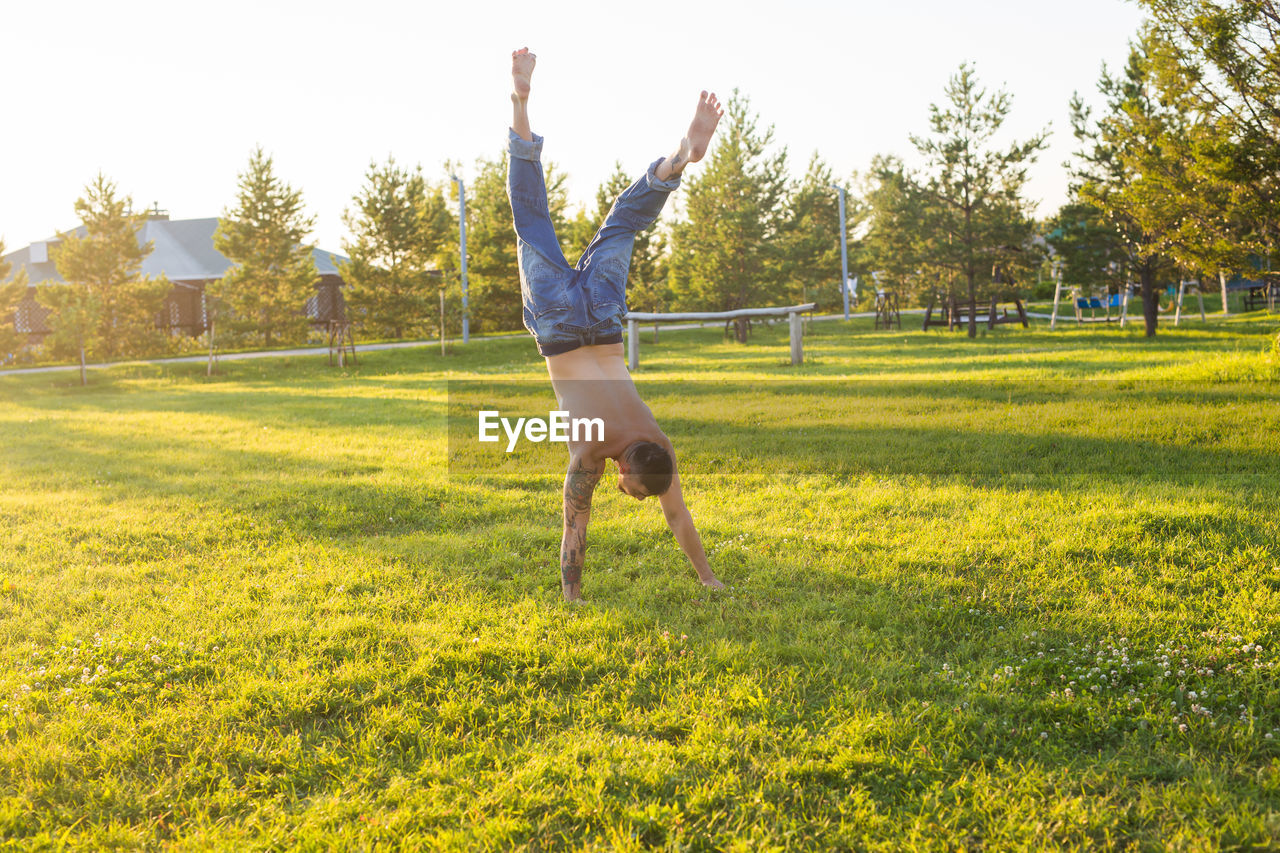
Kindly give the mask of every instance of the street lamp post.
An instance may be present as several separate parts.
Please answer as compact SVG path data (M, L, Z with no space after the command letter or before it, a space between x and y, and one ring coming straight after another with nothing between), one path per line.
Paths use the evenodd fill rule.
M842 187L834 184L830 187L838 191L839 209L841 257L841 279L840 284L843 297L843 304L844 318L847 322L850 318L850 312L848 278L847 245L846 208L845 200L846 190Z
M467 260L465 215L466 212L465 187L463 180L456 175L452 175L452 180L456 182L458 188L459 202L459 223L462 306L462 342L465 344L469 342L469 322ZM443 328L441 333L443 339Z

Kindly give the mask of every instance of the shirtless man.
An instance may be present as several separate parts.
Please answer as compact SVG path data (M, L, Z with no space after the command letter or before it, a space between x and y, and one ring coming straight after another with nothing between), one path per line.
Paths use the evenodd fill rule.
M562 593L567 601L579 600L592 495L609 459L617 461L619 491L638 499L657 495L667 523L704 586L724 588L709 567L701 541L682 496L672 445L639 397L623 359L621 319L625 312L625 286L635 234L654 224L669 194L678 187L684 167L703 158L723 111L714 93L702 92L690 127L671 156L657 160L640 179L617 198L604 223L576 265L570 266L562 253L550 220L541 154L543 139L531 131L527 108L536 57L526 47L512 53L513 121L509 136L509 194L516 231L525 327L533 334L546 363L561 408L574 417L602 418L605 433L602 441L569 441L570 460L564 486L564 523L561 550Z

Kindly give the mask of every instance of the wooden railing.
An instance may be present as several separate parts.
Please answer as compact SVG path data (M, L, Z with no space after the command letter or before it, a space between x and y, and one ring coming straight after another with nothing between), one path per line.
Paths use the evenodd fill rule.
M641 312L630 312L625 315L628 324L627 333L628 365L630 370L637 370L639 358L639 342L638 325L642 322L690 322L732 320L747 317L776 317L785 316L789 317L791 365L797 365L803 362L803 334L801 315L814 309L816 302L786 307L742 309L722 312L653 313Z

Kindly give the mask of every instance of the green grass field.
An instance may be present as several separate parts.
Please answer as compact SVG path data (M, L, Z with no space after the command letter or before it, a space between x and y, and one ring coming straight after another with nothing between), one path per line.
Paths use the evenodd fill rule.
M1279 322L1255 316L1165 330L1155 342L1116 328L1000 329L972 342L946 332L873 332L868 324L813 323L803 367L788 367L785 328L760 328L744 347L711 330L646 335L636 380L679 452L686 496L726 592L702 590L652 506L601 487L594 506L581 607L559 601L560 456L479 461L448 440L449 384L480 381L552 402L542 363L527 340L482 341L444 357L433 348L367 354L342 372L315 358L227 362L213 379L199 365L127 366L92 373L86 389L74 374L0 377L0 839L14 849L806 849L1280 848L1280 365L1272 345Z

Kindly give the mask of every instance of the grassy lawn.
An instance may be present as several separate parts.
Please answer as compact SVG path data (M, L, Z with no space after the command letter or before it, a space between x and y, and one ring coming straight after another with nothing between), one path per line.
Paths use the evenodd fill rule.
M679 452L685 494L726 592L702 590L653 507L601 487L593 507L582 607L560 603L558 557L563 447L483 455L446 416L450 396L477 389L545 412L554 401L530 340L490 340L442 357L437 347L369 353L345 373L314 357L228 362L210 379L201 365L129 366L90 373L0 377L0 840L16 848L426 849L798 849L1270 848L1280 843L1280 364L1271 346L1280 322L1257 314L1166 329L1150 343L1134 328L999 329L974 341L941 331L872 332L869 322L812 324L803 367L788 367L786 327L758 328L747 346L709 330L644 335L637 383Z

